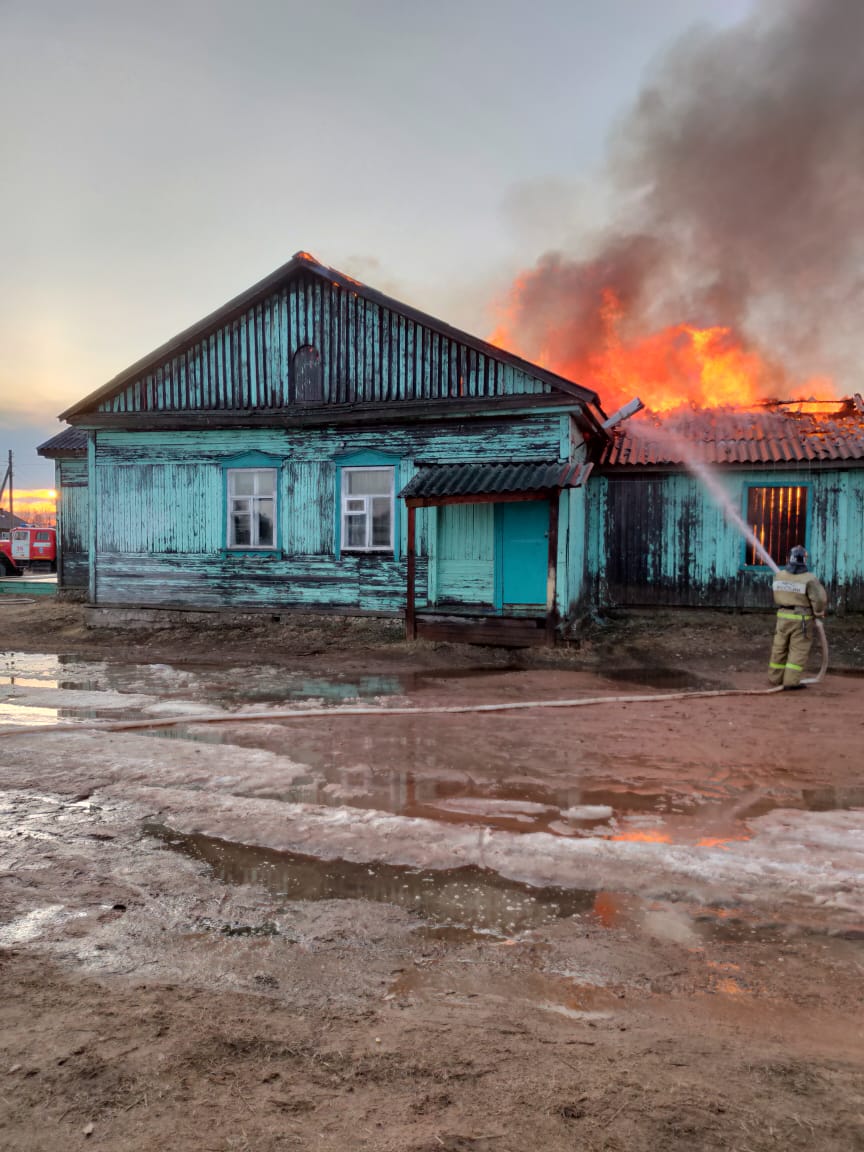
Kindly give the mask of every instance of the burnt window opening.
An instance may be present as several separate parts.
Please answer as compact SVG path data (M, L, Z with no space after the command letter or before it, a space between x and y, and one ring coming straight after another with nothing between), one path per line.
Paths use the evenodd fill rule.
M294 399L296 403L319 403L323 401L323 382L320 352L312 345L305 345L298 348L293 358L293 373Z
M747 498L747 522L756 537L775 562L781 566L786 563L791 548L806 541L808 494L807 488L802 486L749 487ZM746 549L746 565L764 566L764 562L753 544L748 542Z

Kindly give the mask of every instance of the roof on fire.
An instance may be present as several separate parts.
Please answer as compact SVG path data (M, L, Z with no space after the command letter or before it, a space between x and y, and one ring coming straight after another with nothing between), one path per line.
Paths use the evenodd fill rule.
M688 456L703 463L719 465L784 464L843 462L864 465L864 403L858 394L851 398L837 401L769 402L757 408L676 411L667 415L647 414L633 419L615 431L599 462L602 468L680 467Z

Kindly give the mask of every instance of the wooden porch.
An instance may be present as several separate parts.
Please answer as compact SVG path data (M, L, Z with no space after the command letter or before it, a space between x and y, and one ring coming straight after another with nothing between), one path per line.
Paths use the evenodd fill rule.
M406 638L510 647L555 646L559 621L557 602L559 499L562 489L582 486L591 470L591 464L570 461L512 465L498 463L427 466L400 493L408 509L407 554ZM496 603L497 610L485 612L468 603L418 609L416 605L416 509L464 504L511 504L541 501L548 503L548 524L545 534L545 596L533 612L534 596L523 606L521 597L517 603Z
M421 610L414 614L414 638L439 642L462 643L500 647L519 648L555 645L556 627L549 627L549 617L524 617L454 613L443 611Z

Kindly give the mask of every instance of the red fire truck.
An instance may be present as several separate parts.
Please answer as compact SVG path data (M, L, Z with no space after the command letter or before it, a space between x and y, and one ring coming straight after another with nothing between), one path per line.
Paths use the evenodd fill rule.
M41 571L57 571L57 550L56 529L30 526L13 528L6 539L0 539L0 574L13 575L23 570L34 572Z
M7 576L14 576L20 574L20 570L17 564L12 560L11 553L11 542L9 532L4 531L0 533L0 577Z

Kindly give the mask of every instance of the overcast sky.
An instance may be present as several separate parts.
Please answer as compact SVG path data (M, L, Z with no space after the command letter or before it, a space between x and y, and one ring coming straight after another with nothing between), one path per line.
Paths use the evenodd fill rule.
M607 141L663 51L696 23L718 27L740 21L753 8L750 0L442 0L435 4L396 0L231 0L0 0L0 69L3 237L0 276L0 458L16 453L16 487L51 486L54 466L35 457L35 445L59 429L55 414L158 345L280 265L299 249L482 336L493 329L491 304L518 268L531 264L546 247L578 246L579 234L603 219L605 193L599 173Z

